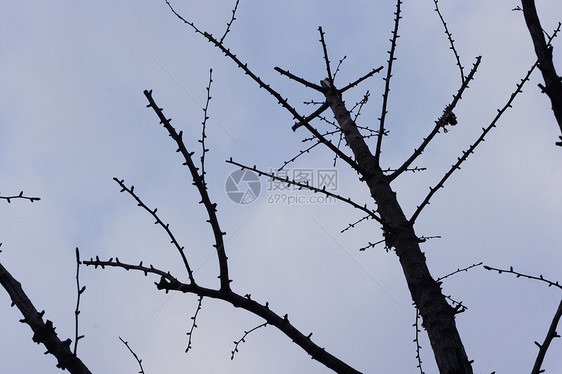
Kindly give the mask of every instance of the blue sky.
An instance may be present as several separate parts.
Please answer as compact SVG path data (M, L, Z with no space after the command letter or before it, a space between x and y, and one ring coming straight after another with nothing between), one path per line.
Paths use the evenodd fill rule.
M154 98L181 131L189 148L198 153L209 68L214 68L207 143L208 182L226 238L234 290L269 304L329 351L363 372L415 372L414 311L396 256L379 246L360 253L358 249L380 239L380 228L371 221L341 235L340 231L362 215L344 204L269 204L267 190L251 205L233 204L224 192L225 180L235 168L223 162L229 158L266 169L278 167L304 149L305 130L291 131L292 117L212 46L173 17L163 1L113 2L34 1L5 4L1 13L0 105L0 192L4 195L20 192L41 197L41 202L14 201L4 205L0 216L1 262L21 283L39 310L44 309L63 338L74 336L75 279L74 248L80 246L82 257L119 257L122 261L150 263L183 276L179 257L164 234L130 197L120 193L112 177L124 178L151 208L155 206L186 248L201 284L216 285L217 266L212 250L212 235L195 189L170 140L149 109L142 90L153 89ZM423 245L432 274L439 276L478 262L560 280L562 162L554 143L559 134L547 98L538 91L539 75L535 72L522 94L485 141L418 218L417 235L441 235ZM289 372L328 373L274 328L261 329L249 336L232 362L229 353L245 331L262 323L260 319L214 300L204 300L190 353L185 354L186 336L198 300L194 295L166 295L155 290L152 278L124 271L82 268L81 282L87 286L81 307L79 354L94 373L136 372L136 364L117 336L125 338L142 358L146 372L285 373ZM242 0L226 45L296 107L306 113L313 111L301 101L322 98L274 72L276 65L316 82L326 77L317 27L324 29L332 62L347 56L336 81L341 86L386 62L395 5L388 2L285 1L273 2ZM477 1L441 4L466 70L480 54L483 62L456 112L460 124L437 138L416 164L429 170L403 176L393 184L405 211L411 215L430 189L497 113L535 58L521 12L512 11L518 1ZM533 340L542 341L561 297L558 289L477 268L445 281L444 291L470 308L456 319L476 373L525 371L531 368L537 352ZM382 160L386 167L396 167L418 146L459 86L459 75L432 1L405 3L387 119L390 135L384 142ZM10 373L57 373L53 358L32 342L30 331L4 292L0 292L0 367ZM179 12L215 35L221 35L231 15L232 1L174 2ZM380 113L382 74L351 90L345 100L352 105L369 89L372 96L358 122L375 127ZM339 162L338 193L371 204L366 188ZM290 168L332 168L332 157L326 149L319 148L300 158ZM539 1L538 11L547 32L555 28L562 14L559 0ZM556 341L545 361L547 372L561 372L560 343ZM437 372L426 337L422 337L424 371ZM562 70L561 43L555 40L555 65Z

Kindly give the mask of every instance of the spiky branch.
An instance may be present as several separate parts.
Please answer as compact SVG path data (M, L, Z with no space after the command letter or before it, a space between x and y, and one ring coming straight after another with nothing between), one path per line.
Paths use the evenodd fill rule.
M394 27L392 34L390 51L388 51L389 57L387 64L386 78L384 78L385 84L383 95L383 101L381 111L381 115L379 119L379 129L375 153L375 161L379 167L380 165L380 156L382 143L382 139L385 134L385 122L387 111L387 107L390 89L390 82L392 75L393 62L397 59L394 57L397 43L398 35L399 22L401 18L401 7L402 1L398 0L396 4Z
M71 340L61 341L56 332L53 323L49 320L44 321L43 318L45 311L39 312L37 310L22 288L20 283L14 278L2 264L0 264L0 283L8 293L12 301L12 306L16 305L24 317L20 322L25 323L31 328L34 333L32 340L38 344L43 343L47 349L46 353L53 355L57 360L57 367L68 370L71 374L90 374L91 372L79 358L70 350Z
M76 306L74 314L75 314L75 337L73 351L74 355L77 355L77 349L78 341L84 337L84 335L79 335L79 318L80 310L79 310L81 295L86 291L86 286L80 287L79 275L80 265L81 263L80 258L80 254L77 246L75 251L76 255L76 275L77 299Z
M33 203L34 201L38 201L41 199L38 197L30 197L22 195L25 193L22 190L18 195L8 196L1 196L0 194L0 199L6 200L9 204L10 203L12 199L23 199L28 200Z
M230 289L213 289L204 287L191 283L187 284L180 281L169 272L158 269L152 265L146 266L142 265L142 262L138 265L120 262L117 258L106 261L101 260L97 257L83 262L85 265L104 268L109 267L121 268L127 270L133 270L141 272L145 275L152 274L159 276L160 278L159 282L155 282L157 289L167 291L176 291L198 295L200 297L207 297L224 301L237 308L241 308L262 318L270 325L274 326L290 338L293 342L299 346L313 358L338 373L343 373L358 374L359 372L326 351L311 340L311 334L305 335L301 332L290 322L287 314L281 316L270 309L269 303L261 304L251 298L249 294L243 296L234 292Z
M404 163L394 172L388 177L391 181L397 178L400 174L408 169L408 168L417 157L421 155L427 146L442 128L446 132L445 126L450 125L456 125L456 118L453 111L458 103L462 98L462 95L468 87L468 83L473 79L476 72L481 61L481 56L478 56L471 70L459 89L453 97L451 103L446 106L443 113L435 123L435 126L427 137L423 139L422 143Z
M217 216L217 204L211 202L203 176L199 173L198 169L194 164L192 157L194 153L188 151L182 139L183 133L181 130L179 134L171 124L171 119L166 118L163 113L161 108L157 106L152 96L152 91L145 90L144 93L149 102L148 107L152 108L159 118L160 122L178 146L177 150L183 157L185 161L183 165L187 166L189 170L194 184L197 188L201 199L200 203L204 205L209 218L207 222L211 225L215 243L212 247L215 247L218 258L220 273L219 277L220 279L221 289L226 290L230 289L230 281L228 273L227 257L225 250L223 237L225 234L220 228ZM190 274L190 279L193 283L193 277L186 260L183 261Z
M545 85L539 85L543 93L546 93L551 102L553 112L562 133L562 78L557 73L553 63L553 48L550 42L552 38L547 42L544 37L543 30L536 9L534 0L521 0L525 21L531 37L538 60L539 68L541 71ZM560 136L560 140L555 144L562 147L562 136ZM561 25L560 22L553 36L559 32Z
M538 374L544 372L541 368L544 358L549 347L553 339L561 337L556 330L557 326L562 315L562 299L554 316L545 338L542 345L535 341L535 343L539 348L539 352L535 361L531 374Z
M474 143L465 151L462 154L441 179L434 187L429 187L430 191L423 201L418 207L410 219L413 224L421 212L429 203L434 194L441 188L443 188L446 181L456 170L460 170L460 167L474 151L477 146L484 141L486 136L496 125L496 124L503 114L511 107L514 100L522 90L524 84L528 81L530 76L537 65L536 62L529 70L521 82L516 85L516 89L510 96L506 103L502 108L497 110L497 114L488 126L482 129L482 133Z
M453 37L451 33L448 28L447 24L443 17L438 4L438 0L434 0L435 7L435 11L436 11L444 28L444 31L447 37L450 44L450 48L452 51L456 60L456 64L459 69L461 78L461 83L465 83L465 78L462 64L460 60L460 57L455 46Z

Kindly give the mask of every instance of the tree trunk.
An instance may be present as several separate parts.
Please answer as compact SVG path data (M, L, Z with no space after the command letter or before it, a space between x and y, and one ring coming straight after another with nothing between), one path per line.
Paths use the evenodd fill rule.
M419 246L419 241L414 231L412 223L407 220L388 181L369 149L346 108L339 93L327 80L321 82L324 89L326 98L345 137L348 145L351 149L360 168L362 175L370 190L371 195L377 204L380 216L384 223L384 231L388 245L394 247L399 259L413 300L423 319L423 326L428 334L439 370L441 374L472 374L472 369L455 324L455 317L456 311L447 302L441 290L440 283L433 279L427 266L425 257Z

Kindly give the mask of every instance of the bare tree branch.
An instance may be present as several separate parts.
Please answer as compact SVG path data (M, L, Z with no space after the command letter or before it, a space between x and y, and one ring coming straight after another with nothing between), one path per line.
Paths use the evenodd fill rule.
M20 322L28 324L34 333L32 340L38 344L43 343L47 349L46 353L53 355L58 361L56 366L73 374L90 374L90 371L84 364L70 349L71 339L61 341L57 335L53 323L48 319L45 323L43 320L44 311L38 312L28 297L23 290L20 284L4 267L0 262L0 283L8 293L12 301L12 306L16 305L24 317Z
M536 62L530 69L520 83L517 84L515 91L510 96L510 97L502 109L498 109L496 115L489 125L485 128L482 128L482 133L474 143L467 150L463 152L462 156L458 158L456 163L449 169L438 183L434 187L430 187L430 191L423 201L418 207L410 219L410 223L415 221L423 209L428 205L431 198L440 188L444 188L444 183L456 170L460 170L460 165L467 159L469 155L473 153L475 148L481 143L492 128L496 127L497 122L506 111L508 109L512 107L512 103L517 95L522 92L522 88L527 81L528 81L531 74L537 65Z
M234 359L235 354L238 352L238 347L241 343L245 342L245 338L251 333L263 327L266 327L268 323L266 322L264 323L259 325L247 331L244 331L244 336L243 334L242 338L237 341L234 341L235 346L233 350L232 352L231 350L231 360Z
M176 248L182 259L185 268L186 268L189 278L192 283L195 283L195 281L192 270L189 264L186 256L184 251L184 247L179 244L174 235L169 227L169 224L166 224L162 221L157 213L157 208L151 209L146 205L134 191L134 186L128 187L124 184L124 180L120 180L114 177L113 180L121 186L121 192L126 192L130 195L137 201L137 205L141 207L151 215L155 219L155 223L161 226L170 238L171 242Z
M387 112L387 107L390 88L390 82L392 75L392 69L393 63L396 59L394 56L396 48L397 40L399 36L398 34L399 22L401 18L401 6L402 2L401 0L397 0L396 6L394 28L392 32L391 47L389 51L389 58L387 62L387 73L385 78L383 78L385 82L385 88L383 94L383 101L381 111L381 115L379 119L380 124L379 129L375 153L374 155L376 164L380 167L380 158L382 139L385 134L385 120Z
M85 292L86 286L80 287L79 276L79 271L81 262L80 261L80 255L78 247L76 247L76 279L77 295L77 299L75 311L75 338L73 351L74 355L77 355L77 349L78 341L84 337L84 335L79 335L79 318L80 310L79 310L81 294Z
M562 315L562 299L555 314L552 321L546 336L542 344L540 344L535 341L535 343L539 348L539 352L532 370L530 374L538 374L544 371L541 368L543 361L550 344L554 338L559 338L560 336L556 331L557 326L560 319Z
M549 287L552 286L562 289L562 285L557 280L556 282L546 279L541 275L538 277L522 273L515 271L514 270L512 266L508 269L504 269L496 268L485 265L483 266L486 270L495 271L499 273L499 274L506 273L514 274L517 278L521 277L529 279L536 280L547 283Z
M176 143L178 147L177 151L181 153L185 161L183 164L188 167L194 184L197 188L201 197L201 202L205 208L209 217L208 221L212 228L215 242L214 246L217 253L219 264L221 289L226 290L230 288L230 281L228 271L227 257L225 252L223 236L226 234L220 228L216 212L216 208L217 204L211 202L203 177L199 173L192 159L193 152L188 151L182 139L183 132L177 133L175 129L171 124L171 119L166 118L163 113L161 108L159 108L152 97L152 91L145 90L144 93L149 102L148 107L152 108L160 120L160 125L161 123ZM190 274L190 280L193 281L193 276ZM186 265L187 261L184 261L184 265Z
M439 370L443 373L457 373L472 374L472 368L457 330L454 317L459 311L451 307L447 302L441 290L439 283L434 280L429 271L425 257L419 246L420 241L415 233L412 222L407 220L387 177L385 176L355 124L345 106L338 90L330 86L329 79L324 79L321 84L326 88L326 99L330 106L359 165L365 171L363 177L377 206L377 212L383 222L383 233L387 247L394 247L401 264L412 299L423 317L423 326L428 334Z
M200 34L204 37L216 47L218 48L253 80L259 85L259 87L264 89L277 100L279 104L283 107L300 123L324 144L334 152L354 169L361 173L357 165L350 157L346 155L330 142L326 139L299 114L288 102L288 100L284 98L268 84L267 84L250 69L248 67L246 63L244 63L235 55L209 33L201 30L192 22L188 21L179 14L175 10L171 5L169 0L165 0L167 5L178 18L193 29L196 33Z
M35 201L37 201L41 199L38 197L28 197L23 195L24 192L22 190L19 195L9 196L1 196L0 194L0 199L3 199L10 203L12 199L24 199L28 200L33 203Z
M467 271L475 267L477 267L483 264L482 262L478 262L480 263L476 263L464 268L459 268L456 270L444 276L437 278L437 281L440 281L445 279L458 273L465 271Z
M198 327L196 321L197 323L197 318L198 314L201 309L203 297L201 296L200 296L198 301L198 305L196 310L193 316L191 317L190 317L193 322L190 330L187 334L189 338L188 337L188 342L187 347L185 351L186 353L191 349L192 345L192 340L194 329Z
M205 139L207 138L206 133L206 125L209 118L208 113L209 104L211 99L210 91L213 80L212 79L212 69L210 69L209 74L209 81L207 87L206 86L207 97L204 109L203 107L204 114L204 118L202 124L202 132L201 139L198 141L202 144L201 165L201 175L203 179L203 183L205 183L204 179L206 174L205 169L205 155L210 150L206 148L205 143Z
M542 91L547 94L550 99L554 115L562 133L562 78L557 73L553 63L553 48L550 44L551 39L560 31L561 24L559 23L557 28L553 35L548 42L545 40L542 27L536 9L534 0L521 0L525 21L532 39L539 66L546 86L539 85ZM555 144L562 147L562 136L560 136L560 140Z
M467 77L463 81L460 88L454 96L452 102L446 106L440 118L435 122L435 126L427 137L423 139L422 143L406 161L393 173L388 177L391 181L395 179L403 172L407 170L407 169L418 156L422 154L426 147L440 130L442 129L446 131L445 126L449 124L454 125L454 115L453 110L461 99L466 88L468 88L468 83L473 79L481 60L481 56L478 56L472 68Z
M267 323L276 327L291 339L314 359L318 361L338 373L342 373L359 374L360 372L354 369L325 350L314 343L311 339L311 334L305 335L291 324L287 314L282 317L271 310L268 303L264 305L253 300L249 294L242 296L234 292L229 288L216 290L199 286L191 283L189 284L183 283L169 273L155 268L151 265L147 267L141 264L137 265L122 263L118 259L106 261L101 261L97 256L95 260L83 261L84 265L98 267L115 267L127 270L135 270L143 272L145 275L150 274L160 275L160 282L155 282L157 289L164 290L167 292L172 291L195 294L201 297L207 297L225 301L235 307L244 309L264 319Z
M315 193L320 193L325 195L336 199L346 203L357 209L358 209L366 213L372 218L378 222L382 224L381 218L376 215L375 212L367 208L366 205L362 206L356 203L350 198L345 198L339 195L326 190L325 188L318 188L310 185L286 178L279 177L271 173L265 172L260 170L255 167L257 166L249 167L229 159L226 162L234 165L246 170L250 170L259 174L259 176L264 175L272 179L276 180L292 185L302 188L307 189Z
M142 359L139 359L139 358L129 345L128 342L119 337L119 339L127 348L133 356L137 362L140 368L139 374L143 374L145 373L142 365Z
M230 29L233 23L236 19L235 15L239 4L239 0L236 0L235 6L234 7L232 11L232 16L230 20L227 24L227 27L224 34L223 35L220 40L221 43L223 43L227 35L230 31Z
M450 48L453 52L456 60L456 64L458 67L460 71L461 79L461 83L464 84L465 80L464 72L463 69L464 69L461 63L459 54L458 53L454 44L454 41L445 21L439 9L438 2L438 0L434 0L435 8L435 10L438 14L442 24L444 28L445 34L446 34L450 44Z
M331 72L330 62L327 51L327 48L324 37L325 33L323 31L322 27L319 27L318 30L320 34L320 40L323 50L324 58L328 79L333 87L334 84L334 78Z

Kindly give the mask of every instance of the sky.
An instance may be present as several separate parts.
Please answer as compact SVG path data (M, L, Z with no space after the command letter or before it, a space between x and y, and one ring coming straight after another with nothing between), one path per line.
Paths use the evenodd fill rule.
M224 161L229 159L265 170L276 169L308 147L306 129L292 131L293 117L210 44L175 17L163 1L54 1L7 2L0 13L0 194L39 196L41 201L0 201L0 262L18 279L37 308L53 321L61 338L74 337L74 312L76 305L75 248L79 246L82 259L118 257L121 261L150 263L185 280L180 258L162 230L111 178L123 179L169 225L186 250L199 284L216 288L218 272L212 234L195 188L172 142L148 107L142 90L149 89L198 159L209 69L213 68L205 163L210 197L218 204L218 215L225 238L233 289L270 306L323 347L361 372L416 373L415 311L395 254L379 245L363 251L358 250L382 238L378 225L371 220L340 233L363 214L341 202L314 202L310 192L274 190L263 177L259 196L250 204L237 204L226 195L226 180L236 168ZM434 197L416 221L417 235L441 236L422 245L435 278L479 262L561 281L562 172L560 149L554 146L559 134L547 97L536 86L543 80L536 71L514 104L471 157ZM139 367L119 338L126 340L142 360L145 373L330 373L271 325L249 334L232 361L233 343L263 320L219 301L203 299L189 353L185 353L187 337L198 302L197 296L159 292L154 285L156 278L122 270L80 267L80 283L87 288L81 299L78 354L93 373L134 373ZM303 114L314 110L302 101L321 100L319 94L279 75L273 68L279 66L318 84L326 75L317 26L322 26L333 66L346 55L334 82L341 87L387 62L395 5L384 1L241 1L225 45ZM455 112L459 125L438 136L414 164L428 170L404 174L392 184L408 217L461 153L478 137L536 59L521 11L512 11L518 1L465 1L440 4L466 71L482 55L479 70ZM542 341L560 300L560 290L542 283L489 272L479 267L444 280L444 292L469 308L456 322L475 373L530 372L538 350L533 341ZM398 167L429 132L460 84L460 75L432 1L404 3L386 121L390 134L383 140L382 167ZM9 373L56 373L55 360L31 340L32 334L4 291L0 291L0 368ZM364 184L320 145L287 166L287 172L328 170L337 173L336 193L374 207ZM183 16L214 35L222 35L232 14L233 1L172 2ZM383 75L379 73L344 96L350 108L369 90L371 95L357 123L377 128L381 110ZM544 29L550 34L562 17L562 6L558 0L541 0L537 5ZM562 372L561 343L555 340L545 359L546 373ZM424 332L420 339L424 372L438 372ZM562 71L561 42L554 40L554 64ZM331 125L316 121L315 126L326 132Z

